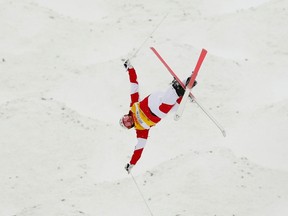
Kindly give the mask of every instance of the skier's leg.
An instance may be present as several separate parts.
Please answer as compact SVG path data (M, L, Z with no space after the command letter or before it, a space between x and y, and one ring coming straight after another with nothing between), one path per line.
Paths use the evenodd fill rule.
M177 94L177 93L174 88L170 85L164 93L162 99L160 106L164 104L173 105L174 105L179 97Z
M165 117L167 114L173 107L176 104L179 97L176 92L174 88L172 86L168 86L170 87L164 92L156 92L150 95L149 98L149 102L148 104L151 111L156 115L161 118Z

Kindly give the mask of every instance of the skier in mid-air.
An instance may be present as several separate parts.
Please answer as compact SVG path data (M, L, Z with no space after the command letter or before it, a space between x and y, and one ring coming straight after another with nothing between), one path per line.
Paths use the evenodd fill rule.
M155 92L149 95L140 101L139 98L139 87L137 79L137 75L135 70L128 59L124 62L124 66L129 75L129 78L131 86L131 95L130 93L131 100L129 113L124 115L120 120L120 125L124 128L128 129L135 128L136 132L137 142L132 156L130 162L125 165L126 171L130 174L131 170L140 158L147 141L148 136L150 128L154 126L172 110L176 110L180 103L185 92L182 86L174 79L168 89L164 92ZM191 77L189 77L183 82L187 85ZM197 84L197 81L195 80L193 87Z

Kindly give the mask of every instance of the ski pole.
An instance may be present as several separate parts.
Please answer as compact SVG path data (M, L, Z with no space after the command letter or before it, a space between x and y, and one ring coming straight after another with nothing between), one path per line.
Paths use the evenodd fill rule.
M221 126L211 114L209 114L207 110L198 102L194 96L190 97L191 102L195 102L202 110L219 129L224 137L226 137L226 133L225 129Z
M138 191L140 194L147 208L150 213L151 216L153 216L153 214L148 204L145 199L143 194L140 189L133 175L132 174L131 172L130 174L131 176L138 190Z
M169 13L168 11L158 24L153 30L146 38L138 48L135 52L130 58L131 59L135 57L136 57L136 56L140 50L141 50L144 45L148 40L160 26L167 17Z

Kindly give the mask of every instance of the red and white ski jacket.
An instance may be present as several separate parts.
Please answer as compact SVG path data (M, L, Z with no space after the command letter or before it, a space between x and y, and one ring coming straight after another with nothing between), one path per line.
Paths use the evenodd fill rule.
M182 97L179 98L175 90L171 87L165 92L159 92L153 93L144 98L143 100L139 101L139 85L137 79L135 68L128 69L129 78L131 86L131 93L130 113L133 117L135 126L137 141L134 152L129 163L135 165L140 158L147 141L149 133L149 129L154 126L164 117L165 117L172 108L178 106L182 98Z

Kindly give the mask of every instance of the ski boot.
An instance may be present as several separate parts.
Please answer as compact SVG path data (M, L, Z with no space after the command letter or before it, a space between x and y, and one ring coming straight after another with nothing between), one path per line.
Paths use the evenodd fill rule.
M172 84L172 85L176 92L179 97L182 97L184 95L185 91L185 90L175 78L174 78L171 84ZM188 77L185 82L185 86L187 86L191 78L192 77ZM195 80L192 88L197 85L197 81Z

